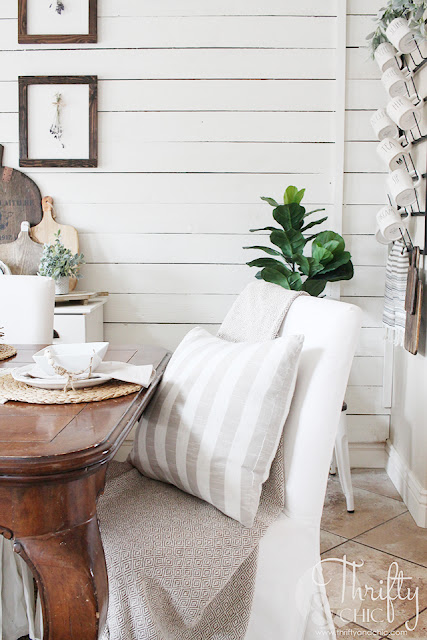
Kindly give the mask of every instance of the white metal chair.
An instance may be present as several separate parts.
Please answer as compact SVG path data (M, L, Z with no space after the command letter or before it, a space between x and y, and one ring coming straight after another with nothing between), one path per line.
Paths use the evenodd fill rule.
M54 281L48 278L37 276L0 275L0 327L4 327L5 336L3 341L7 344L51 344L53 337L54 306L55 298ZM35 638L34 623L34 590L32 574L25 563L13 551L12 543L0 536L0 637L4 640L15 640L30 633L31 638Z
M333 459L331 465L330 471L331 475L336 475L338 467L338 475L342 490L346 499L347 512L354 513L354 499L351 472L348 437L347 420L347 405L344 401L341 413L336 440Z
M55 301L54 281L49 278L37 276L0 275L0 326L4 327L5 336L4 341L8 344L51 344L53 337L54 305Z

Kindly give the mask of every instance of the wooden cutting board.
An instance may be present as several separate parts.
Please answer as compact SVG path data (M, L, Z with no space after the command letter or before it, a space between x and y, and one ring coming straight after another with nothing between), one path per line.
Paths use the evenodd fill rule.
M79 252L79 243L78 234L75 228L69 225L62 225L56 222L53 206L53 198L49 196L42 198L43 218L39 224L31 228L30 233L32 239L39 243L53 244L55 241L55 235L59 230L61 233L60 237L64 246L70 250L74 254ZM77 282L76 278L70 278L70 291L74 290Z
M418 278L415 308L415 314L406 313L406 320L404 346L407 351L414 355L416 355L418 351L421 321L423 297L423 287L422 283Z
M4 147L0 144L0 245L4 243L11 243L16 240L21 229L21 223L26 220L32 225L38 224L42 219L41 195L38 187L30 178L20 171L7 167L3 167L2 163Z
M407 313L413 315L416 310L416 301L418 288L419 272L419 268L420 250L418 246L415 246L410 256L410 267L409 265L405 301L405 309Z
M22 229L18 236L18 239L11 243L0 245L0 259L10 268L12 275L36 275L38 271L43 250L43 246L33 241L29 235L29 223L25 221L22 224Z

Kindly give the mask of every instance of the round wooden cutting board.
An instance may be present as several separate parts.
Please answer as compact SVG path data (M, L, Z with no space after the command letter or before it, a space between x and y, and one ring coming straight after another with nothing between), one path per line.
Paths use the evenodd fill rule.
M30 178L20 171L7 167L2 166L3 151L4 147L0 144L0 244L12 243L17 239L21 229L21 222L28 221L31 226L36 225L41 221L42 217L41 195L38 187Z

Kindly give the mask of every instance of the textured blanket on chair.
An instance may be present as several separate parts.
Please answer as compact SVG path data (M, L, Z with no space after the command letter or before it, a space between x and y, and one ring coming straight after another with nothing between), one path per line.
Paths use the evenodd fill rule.
M109 607L107 625L101 640L243 640L250 616L256 572L259 541L284 508L284 477L282 444L281 440L268 480L264 484L260 504L254 526L249 528L226 516L211 505L172 486L145 477L129 465L113 463L104 495L100 500L98 510L109 578ZM242 341L254 339L257 333L260 341L276 337L283 319L295 297L295 293L267 283L256 282L248 286L233 306L222 326L228 335L221 336L236 342L240 325ZM249 301L253 309L255 288L269 300L262 313L241 316Z

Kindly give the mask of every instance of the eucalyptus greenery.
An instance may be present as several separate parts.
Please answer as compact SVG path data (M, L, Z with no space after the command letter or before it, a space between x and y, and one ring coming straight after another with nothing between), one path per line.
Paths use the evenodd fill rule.
M379 45L388 40L385 32L388 26L395 18L403 17L409 21L409 28L413 31L417 40L425 40L427 36L426 25L424 15L427 8L427 2L423 0L388 0L386 6L380 9L374 21L376 24L376 29L365 38L369 41L372 56Z
M62 277L71 277L80 278L80 268L85 262L83 254L74 254L61 243L60 230L55 235L55 241L52 245L44 244L38 275L50 277L56 280Z
M283 205L266 196L261 198L273 207L272 216L281 228L270 226L259 229L251 229L250 232L270 231L270 241L276 248L256 245L244 249L260 249L272 257L263 257L247 262L248 266L261 268L255 277L281 286L286 289L302 290L314 296L320 295L328 282L333 282L352 279L354 272L350 253L345 250L345 242L341 235L332 231L325 231L311 235L304 235L309 229L326 221L328 217L307 221L308 216L325 209L316 209L307 213L305 208L300 204L304 196L305 189L299 190L294 186L289 186L284 193ZM311 241L311 257L304 255L304 250Z

